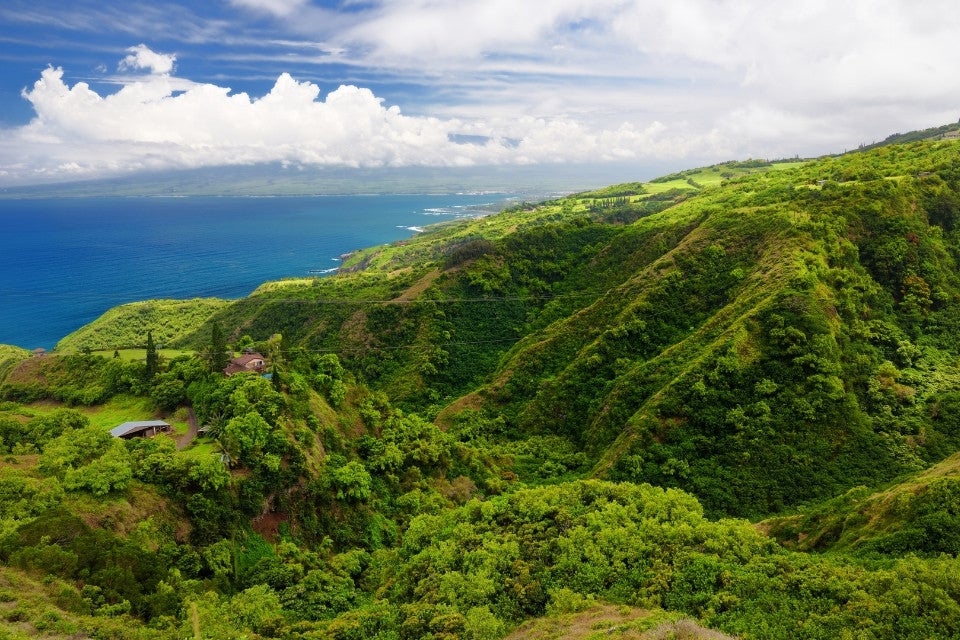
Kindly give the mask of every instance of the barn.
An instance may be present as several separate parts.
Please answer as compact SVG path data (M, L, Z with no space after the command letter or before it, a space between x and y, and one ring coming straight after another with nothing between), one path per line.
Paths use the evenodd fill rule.
M126 439L138 437L151 437L161 432L166 432L171 429L171 425L161 420L149 420L145 421L136 421L126 422L111 429L110 433L112 436Z

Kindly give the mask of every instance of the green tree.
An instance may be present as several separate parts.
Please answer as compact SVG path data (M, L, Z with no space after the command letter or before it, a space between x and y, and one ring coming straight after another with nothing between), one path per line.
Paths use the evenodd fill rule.
M111 445L103 455L86 465L75 469L68 469L64 477L63 484L64 488L70 490L87 490L97 496L103 496L113 491L122 491L126 488L133 476L131 467L129 454L123 442L118 439L114 439Z
M251 462L257 459L262 452L267 443L271 428L270 424L256 411L251 411L243 415L232 418L224 426L218 439L232 459L244 462Z
M331 482L336 491L336 497L341 500L347 499L354 500L364 500L370 497L372 479L364 466L359 461L351 461L339 467L330 470L329 475Z
M960 199L951 192L942 192L933 197L927 205L928 217L930 222L941 227L946 231L950 231L954 230L960 217Z
M225 335L219 322L214 322L211 328L211 336L209 350L207 357L210 372L220 372L225 368L229 360Z
M266 585L255 585L233 596L228 605L224 608L228 618L232 621L237 630L250 629L256 633L270 637L279 637L284 626L283 613L278 595Z
M159 408L165 411L172 411L185 401L186 397L186 388L182 380L171 376L168 372L157 377L150 391L150 396Z
M188 473L189 479L197 484L205 491L216 491L227 485L230 479L230 475L227 468L229 460L224 460L222 456L199 457L191 461Z
M67 470L81 467L88 464L105 453L114 440L107 431L95 426L85 426L81 428L67 429L62 433L44 444L43 451L38 460L38 468L42 473L62 478Z
M146 359L145 378L148 383L152 382L152 381L158 372L159 368L158 356L151 330L147 332L146 351Z
M304 577L285 589L281 594L281 600L285 608L306 619L316 620L333 617L337 614L351 609L359 602L360 596L352 580L347 576L325 570L315 569L308 572Z

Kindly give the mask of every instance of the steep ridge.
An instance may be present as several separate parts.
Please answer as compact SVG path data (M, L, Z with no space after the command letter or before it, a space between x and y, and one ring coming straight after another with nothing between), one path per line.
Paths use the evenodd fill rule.
M931 401L956 387L955 343L950 336L957 310L956 245L956 146L928 143L813 163L801 169L743 177L634 224L621 237L646 230L683 229L678 238L591 305L521 339L490 383L465 404L505 417L519 433L553 433L570 439L596 459L593 475L685 488L697 495L711 512L755 516L923 466L958 446L952 417L933 415Z

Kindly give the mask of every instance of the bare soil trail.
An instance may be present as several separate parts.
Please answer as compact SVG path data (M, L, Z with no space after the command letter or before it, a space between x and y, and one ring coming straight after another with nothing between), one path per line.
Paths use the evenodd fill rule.
M189 426L187 433L177 438L177 450L181 450L187 447L198 435L199 428L196 416L192 408L188 409L188 416L187 421Z

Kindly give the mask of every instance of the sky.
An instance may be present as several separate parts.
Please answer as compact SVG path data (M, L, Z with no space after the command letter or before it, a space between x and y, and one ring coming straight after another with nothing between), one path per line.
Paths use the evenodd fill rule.
M954 0L426 0L205 0L201 1L5 0L0 5L0 187L131 175L160 170L259 164L294 167L474 167L497 165L569 166L609 163L686 167L732 159L811 157L855 148L897 133L955 122L960 118L960 18Z

